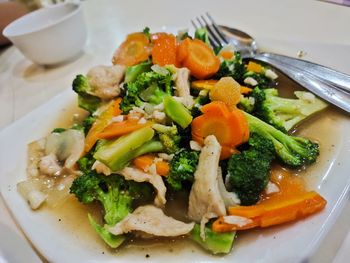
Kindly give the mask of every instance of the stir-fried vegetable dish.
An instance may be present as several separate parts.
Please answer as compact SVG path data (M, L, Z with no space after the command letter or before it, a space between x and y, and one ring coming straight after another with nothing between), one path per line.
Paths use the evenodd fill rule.
M69 201L72 196L83 205L99 204L101 209L100 218L89 214L86 218L101 239L111 248L121 247L126 240L136 236L143 238L159 237L170 238L185 236L209 252L215 254L225 254L231 251L236 235L251 228L263 228L301 219L320 211L325 207L327 201L315 191L308 191L297 176L290 171L307 168L315 162L320 154L318 142L293 133L295 126L303 125L302 121L326 108L327 104L309 92L296 90L294 98L281 97L277 73L269 66L253 61L243 61L231 44L215 50L210 46L206 29L201 28L196 31L194 37L185 34L151 33L147 27L144 31L130 34L117 49L112 58L113 65L96 66L76 76L72 83L79 107L86 110L86 117L70 127L56 128L44 138L30 144L27 170L28 180L18 183L18 189L32 209ZM181 220L164 212L170 197L176 202L176 197L181 191L188 201L187 208L180 212L184 215ZM285 176L275 176L272 170L277 166L285 168Z

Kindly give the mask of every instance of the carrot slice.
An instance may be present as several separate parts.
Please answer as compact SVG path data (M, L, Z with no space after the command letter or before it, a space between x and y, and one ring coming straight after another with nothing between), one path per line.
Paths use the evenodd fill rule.
M220 160L224 160L229 158L234 154L238 154L239 152L238 150L233 147L230 147L225 145L221 145L221 149Z
M264 212L265 211L263 207L260 205L254 205L250 206L241 206L229 207L228 212L229 215L234 215L249 218L253 218L259 216L261 216Z
M223 148L222 154L221 158L226 158L230 156L230 151L233 155L236 146L248 140L249 134L249 129L247 121L243 113L237 108L231 111L225 103L219 101L215 101L205 105L200 109L204 114L195 118L192 122L192 139L203 145L204 139L209 135L215 135L217 139Z
M98 138L105 139L110 139L124 135L139 129L150 125L150 123L144 123L142 124L138 123L138 120L127 120L125 121L119 122L115 122L110 124L106 127L104 128L102 132L98 134Z
M215 55L212 49L202 41L197 39L185 39L180 45L178 55L178 60L183 63L181 64L186 67L190 70L192 75L199 79L203 79L208 78L213 75L219 70L220 64L220 60Z
M121 99L117 99L116 101L112 101L108 106L106 110L103 112L101 114L96 120L93 124L87 135L85 139L85 145L84 149L85 153L91 150L91 149L99 138L99 135L108 125L111 120L115 115L115 113L118 113L117 108L119 108L119 105L121 101Z
M191 82L191 87L197 89L201 89L212 90L217 82L218 82L218 80L210 79L208 80L196 80ZM253 89L244 86L240 86L240 93L243 94L249 94L252 90Z
M226 60L229 60L233 58L234 56L234 52L230 50L222 50L219 52L219 56Z
M133 160L133 164L138 168L146 172L148 171L150 166L155 163L156 169L158 175L164 176L168 175L170 168L168 162L162 161L154 162L156 157L154 155L146 154L148 155L143 155L138 157Z
M247 69L248 71L252 71L256 73L261 73L263 69L262 65L259 64L252 61L249 61L248 66L247 64Z
M126 40L122 43L116 51L114 55L112 60L113 64L118 64L128 66L132 66L141 62L148 59L151 53L150 41L147 35L143 33L134 33L127 36Z
M224 116L225 118L229 118L231 112L225 103L219 101L215 101L204 105L202 106L201 110L204 114L211 115L215 115Z
M152 37L153 46L152 53L152 60L153 64L157 64L161 66L169 65L173 65L178 66L177 59L176 60L177 52L177 43L175 35L163 33L153 34Z
M177 58L178 64L180 64L187 58L188 54L188 46L190 45L191 41L191 39L190 38L186 38L186 39L182 41L180 45L178 45L177 52Z
M114 109L114 116L118 116L121 115L122 111L120 108L120 104L122 101L122 97L121 99L120 97L116 99L113 105Z
M241 131L242 129L243 137L242 142L247 142L249 138L250 133L249 129L249 125L247 120L243 112L237 108L232 111L232 112L236 113L234 115L236 119L237 117L237 121L240 126Z
M215 85L218 81L219 80L210 79L208 80L196 80L191 82L191 87L197 89L205 89L209 90L213 89Z
M252 88L247 87L245 86L241 86L240 89L241 94L250 94L248 93L252 92Z
M237 230L244 230L253 228L259 226L259 221L257 220L240 227L241 228L237 229L237 226L232 224L229 224L225 222L224 217L220 216L217 220L215 220L212 225L212 230L219 233L230 232Z
M248 229L256 227L266 227L270 226L298 220L304 218L321 210L324 208L327 202L324 198L314 191L310 191L299 195L283 199L279 199L275 202L262 202L257 205L249 206L245 207L243 206L232 207L228 209L229 215L245 217L251 221L247 224L242 226L226 223L224 217L218 218L213 224L213 230L217 232L223 232Z

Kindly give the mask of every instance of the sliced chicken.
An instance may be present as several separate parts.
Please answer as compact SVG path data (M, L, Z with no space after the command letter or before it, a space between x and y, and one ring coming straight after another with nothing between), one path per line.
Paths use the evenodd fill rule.
M225 205L219 189L218 175L218 167L221 149L221 147L214 135L210 135L204 139L204 146L200 154L198 166L194 175L195 179L190 193L189 202L189 209L188 214L191 219L197 222L206 223L211 218L226 215Z
M227 190L223 180L221 167L219 167L218 170L218 184L220 193L225 205L225 207L236 206L240 204L240 200L235 192L230 192Z
M163 207L165 205L166 201L165 194L166 196L166 188L162 179L161 176L155 174L147 173L144 172L138 169L129 167L125 167L124 169L119 172L126 180L132 180L138 182L148 182L153 185L154 188L156 189L157 193L156 197L154 201L155 205L159 207Z
M97 173L101 173L107 176L109 176L112 172L110 168L103 163L97 160L96 160L92 166L91 168L92 170L96 170Z
M175 88L176 87L175 91L175 95L184 99L182 101L187 108L192 108L194 102L193 98L190 94L190 86L189 79L190 73L189 69L185 68L177 68L176 71Z
M59 173L62 169L55 154L51 153L50 154L45 156L40 159L39 165L39 169L41 173L47 175L51 176L58 175Z
M119 85L122 81L124 77L126 67L121 65L108 66L104 66L100 65L102 66L98 66L91 68L87 74L87 77L91 86L93 90L91 94L104 99L108 100L118 96L120 93L120 89Z
M124 233L128 233L132 231L139 231L153 236L172 237L184 235L188 234L194 227L194 223L185 223L174 219L165 215L161 209L151 205L143 206L137 208L134 212L130 214L121 221L114 226L108 229L109 232L115 235L119 235Z

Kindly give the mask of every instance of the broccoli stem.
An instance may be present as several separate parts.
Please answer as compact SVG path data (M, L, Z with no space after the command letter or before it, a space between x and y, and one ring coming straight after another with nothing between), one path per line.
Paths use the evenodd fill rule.
M294 126L311 115L322 110L327 107L327 104L310 93L303 91L298 91L294 92L297 99L284 98L278 96L278 90L273 88L263 89L257 87L253 90L251 98L253 98L255 103L252 105L253 109L249 112L252 112L258 117L280 130L286 133L288 131ZM246 102L243 101L243 110L247 108L245 107ZM249 105L249 98L248 100L248 107Z
M280 159L281 161L290 166L295 168L300 167L305 164L309 164L315 162L319 152L318 144L314 143L309 140L305 138L292 136L286 134L267 123L248 113L244 112L249 124L250 132L257 133L264 137L269 139L273 142L276 154Z
M193 229L190 233L189 237L205 249L213 253L214 254L226 254L230 252L232 247L235 236L236 232L218 233L217 233L213 231L209 227L205 227L205 240L202 239L200 235L200 225L196 223Z
M93 228L104 241L112 248L116 248L118 247L125 241L126 237L123 235L119 235L117 236L112 234L106 229L100 225L96 223L96 222L90 214L88 214L88 218L90 223Z
M105 211L105 215L104 218L106 223L110 225L114 225L116 223L120 221L130 213L132 201L132 197L128 195L124 195L120 193L120 189L111 188L109 187L110 188L108 192L108 194L101 193L99 199L103 205ZM115 208L117 207L118 209Z
M163 144L161 142L154 139L145 143L141 146L133 151L130 152L128 156L128 159L133 159L141 155L143 155L147 153L157 152L161 152L164 148Z
M135 152L136 149L140 147L145 143L149 141L153 138L155 132L152 128L148 127L144 127L129 134L121 137L114 141L109 142L99 148L94 155L94 158L100 161L109 167L113 171L118 171L122 169L127 165L130 160L134 158L134 154L140 154L146 153L145 150L141 150L142 148ZM154 146L153 143L151 148L153 149ZM146 146L149 147L149 145Z
M274 96L273 99L273 103L270 104L271 110L279 112L294 114L299 114L300 108L301 107L297 104L295 99L290 99Z
M192 121L192 116L185 106L181 103L175 100L173 97L169 96L165 96L164 99L164 107L166 115L179 125L184 129L188 126L189 126Z

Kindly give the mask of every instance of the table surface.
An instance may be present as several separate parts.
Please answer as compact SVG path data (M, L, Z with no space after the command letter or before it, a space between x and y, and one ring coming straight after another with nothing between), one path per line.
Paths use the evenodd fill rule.
M143 29L147 20L147 13L134 8L138 1L131 1L120 3L111 0L91 1L84 2L84 8L89 34L89 40L84 50L84 54L76 60L68 64L53 68L47 68L36 65L28 60L13 46L3 48L0 52L0 113L0 130L31 111L65 89L70 88L71 82L76 74L83 73L96 64L108 64L115 48L121 41L123 36L128 32ZM350 202L348 202L337 222L338 228L327 236L327 242L324 242L312 260L314 262L347 262L350 255L350 236L349 232L350 226ZM339 48L327 59L319 60L318 52L324 52L324 47L314 49L312 54L308 55L307 59L324 64L350 74L350 69L347 61L339 62L343 52L350 49L350 40L349 33L342 35L328 41L323 41L323 45L332 44L339 44ZM348 29L347 23L350 15L350 8L343 7L325 3L311 1L289 0L286 5L292 6L296 3L310 10L316 5L323 5L320 10L324 11L320 16L338 17L336 21L328 21L324 29L343 26L344 30ZM262 47L272 47L274 51L294 56L303 45L294 44L295 54L290 49L286 52L281 44L286 42L289 36L266 37L266 32L254 32ZM0 222L8 226L24 239L24 236L10 215L2 199L0 197ZM179 25L175 16L159 13L159 20L174 28L184 27ZM253 26L245 16L239 16L236 21L240 21L237 27L248 28ZM183 21L188 21L197 14L208 10L194 10L196 11L183 13ZM322 33L313 32L313 40L322 39ZM123 24L131 13L134 21ZM148 26L159 29L159 24L147 24ZM300 27L298 34L309 34ZM301 8L301 17L308 14ZM123 11L118 10L118 6L123 4ZM271 0L266 0L265 3L278 3ZM219 8L211 13L217 16ZM96 17L96 13L104 15ZM281 26L274 23L275 27ZM299 25L302 27L302 20Z

